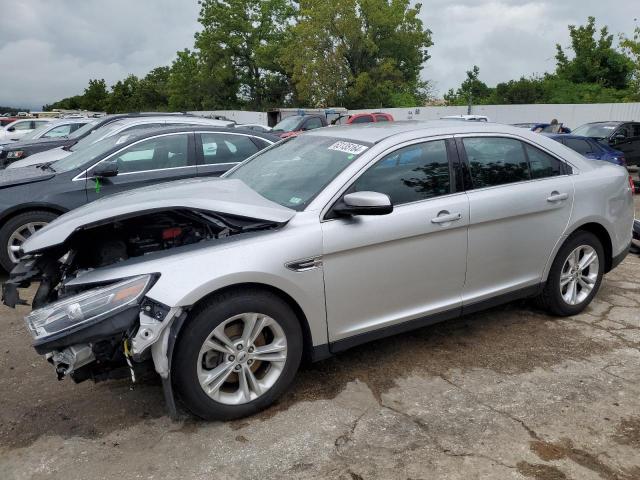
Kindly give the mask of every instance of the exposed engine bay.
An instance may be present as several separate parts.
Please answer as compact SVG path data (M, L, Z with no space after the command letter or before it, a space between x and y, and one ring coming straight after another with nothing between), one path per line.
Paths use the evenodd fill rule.
M130 376L134 380L146 371L153 369L151 347L174 320L184 318L185 312L180 309L173 309L144 297L155 281L152 275L145 275L113 284L69 285L71 281L90 271L154 253L201 243L204 247L210 242L245 233L278 228L278 223L204 211L185 209L173 209L140 213L85 226L71 234L64 243L23 257L2 288L3 302L10 307L27 303L20 298L19 291L37 282L38 286L32 302L33 312L25 318L28 327L35 339L34 348L54 365L59 379L69 375L76 383L90 378L95 381ZM111 302L107 308L99 302ZM163 358L167 358L167 351L162 351Z

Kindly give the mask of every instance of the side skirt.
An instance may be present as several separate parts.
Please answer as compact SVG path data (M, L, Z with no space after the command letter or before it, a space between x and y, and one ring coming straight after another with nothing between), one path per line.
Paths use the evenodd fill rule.
M334 354L368 342L395 335L474 313L517 300L533 297L540 293L544 284L528 287L494 297L447 311L415 319L387 327L367 332L326 344L313 346L312 362L323 360Z

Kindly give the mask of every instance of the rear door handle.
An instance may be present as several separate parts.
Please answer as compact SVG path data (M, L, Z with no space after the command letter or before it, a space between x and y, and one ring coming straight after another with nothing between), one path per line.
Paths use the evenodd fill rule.
M553 203L561 201L567 200L569 196L566 192L561 194L557 192L552 192L552 194L547 198L547 202Z
M441 211L436 218L431 219L431 223L436 224L441 224L448 223L460 220L462 217L461 213L457 213L451 214L446 211Z

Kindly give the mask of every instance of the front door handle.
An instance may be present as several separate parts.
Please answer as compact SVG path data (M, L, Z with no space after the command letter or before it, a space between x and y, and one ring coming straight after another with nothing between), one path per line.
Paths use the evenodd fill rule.
M436 218L431 219L431 223L436 224L440 224L449 223L460 220L462 217L461 213L457 213L451 214L447 211L441 211Z
M569 196L567 193L562 193L562 194L556 191L555 191L551 193L551 194L547 199L548 202L553 203L561 201L567 200Z

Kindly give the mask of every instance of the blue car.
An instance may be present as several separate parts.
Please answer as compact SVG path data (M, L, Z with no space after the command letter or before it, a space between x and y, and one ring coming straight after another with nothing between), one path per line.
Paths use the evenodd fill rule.
M521 128L525 128L538 133L553 133L553 126L549 123L540 123L530 122L528 123L523 123L511 124L514 126ZM560 124L560 133L565 134L571 134L571 129Z
M594 138L565 134L544 134L547 136L563 144L586 157L592 159L601 160L627 167L624 153L611 147L605 143L600 142Z

